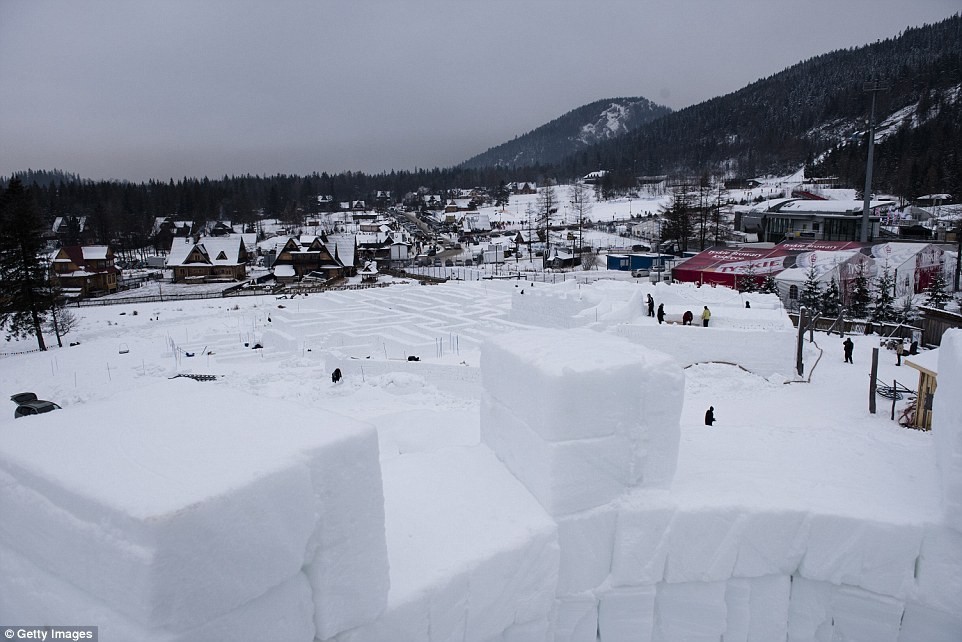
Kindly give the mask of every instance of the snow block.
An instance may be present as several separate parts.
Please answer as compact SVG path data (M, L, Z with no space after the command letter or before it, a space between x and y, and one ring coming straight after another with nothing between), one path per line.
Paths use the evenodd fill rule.
M308 563L304 570L311 584L315 603L314 620L319 637L327 637L375 619L386 608L389 585L389 579L381 469L378 460L377 434L372 430L356 438L331 444L325 451L325 458L311 461L310 469L318 520L309 546Z
M886 596L879 595L854 587L843 586L835 588L832 602L832 609L835 639L871 642L897 642L904 608L904 604L899 600Z
M510 626L499 639L502 642L548 642L550 639L550 622L546 617L532 622L521 623Z
M789 613L789 641L815 640L828 642L834 640L851 640L855 642L882 642L898 640L904 605L902 601L888 596L879 595L853 586L841 586L794 577L792 583Z
M580 596L569 596L558 599L555 606L553 628L553 641L558 642L596 642L598 629L598 601L592 595L582 595Z
M927 642L957 642L962 639L962 615L946 613L934 610L912 603L906 603L898 640L902 642L913 642L923 640Z
M830 583L807 580L800 577L791 577L791 583L788 624L788 641L793 642L829 642L833 641L831 602L834 586Z
M383 523L375 512L356 524L331 521L333 513L354 502L367 509L384 501L378 485L319 487L337 479L336 470L346 466L355 475L379 479L376 435L370 427L340 416L310 412L214 386L178 379L130 391L119 400L72 407L68 421L31 421L6 427L0 450L0 543L21 553L38 566L98 598L143 627L187 631L235 609L295 576L316 555L318 545L356 536L355 525L368 531L368 600L384 601L387 571L386 549L370 545L383 535ZM212 397L219 406L218 420L197 425L190 417L209 417ZM321 534L324 520L343 531L336 537ZM346 450L360 458L346 463L341 457ZM176 399L176 403L158 403L157 399Z
M603 507L563 517L557 519L560 551L560 563L558 587L558 595L564 595L578 593L600 586L610 574L617 511L614 506L608 505Z
M621 435L642 440L648 427L647 412L659 406L681 401L684 385L681 371L668 356L615 337L587 330L538 330L518 332L493 338L484 344L481 360L483 386L492 397L508 407L526 424L547 441L563 441Z
M298 574L250 601L197 627L179 631L162 628L148 628L111 608L108 604L58 577L39 568L26 558L8 548L0 546L0 616L6 622L14 620L39 626L86 622L97 624L101 642L208 642L212 640L277 640L311 642L315 634L311 618L313 608L309 585L303 574Z
M488 340L482 349L482 378L485 391L482 412L482 438L555 516L595 507L610 501L630 486L662 487L671 482L677 462L680 414L684 380L682 371L665 355L636 346L615 337L586 330L568 331L543 330L513 333Z
M622 587L658 583L664 579L666 559L668 554L670 526L674 518L676 507L668 494L660 492L642 492L633 495L620 511L617 520L612 558L611 580L613 586Z
M728 582L726 589L727 629L724 635L725 642L763 642L786 639L790 592L790 578L786 574L746 579L733 579Z
M600 637L604 642L651 642L654 624L654 613L656 590L654 585L637 587L614 589L604 593L600 597L598 622Z
M932 429L942 489L942 503L946 524L962 533L962 396L951 391L962 390L962 329L948 329L942 337L938 357L938 387L933 399Z
M610 503L631 487L633 482L633 472L640 463L622 441L616 437L560 442L545 442L506 407L484 393L481 404L481 433L483 442L498 454L508 469L527 487L548 513L554 516L563 516Z
M958 614L962 603L962 533L950 528L935 526L928 526L925 531L918 560L917 578L918 586L917 599L921 604L947 613Z
M877 593L903 598L914 586L915 563L919 553L922 537L921 526L889 524L859 519L829 515L816 515L811 518L807 549L799 568L799 574L807 579L858 586Z
M546 632L557 588L559 559L557 527L528 491L510 474L487 447L451 447L434 452L402 455L383 462L387 543L390 566L390 586L387 610L376 620L336 636L336 640L428 640L434 642L454 639L479 642L504 637L509 629L523 623Z
M770 575L789 575L797 568L804 554L808 535L808 527L807 514L800 511L760 511L744 513L733 573L733 577L756 577Z
M663 583L658 585L655 603L655 625L653 642L674 642L680 640L695 642L718 642L727 629L726 582L698 582L673 584Z
M665 582L710 582L725 581L731 577L735 562L744 518L740 510L732 508L712 508L698 510L676 511L670 530L665 577Z

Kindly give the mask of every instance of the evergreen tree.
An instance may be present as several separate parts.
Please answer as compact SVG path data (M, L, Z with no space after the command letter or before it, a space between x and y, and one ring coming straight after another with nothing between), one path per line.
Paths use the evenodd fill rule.
M840 291L837 281L833 275L829 284L821 296L819 304L821 313L826 316L835 316L839 313L841 305Z
M859 318L866 318L868 311L868 307L871 300L868 278L865 273L865 263L859 262L855 270L855 277L851 294L850 309L854 317Z
M872 321L890 321L896 318L894 288L895 284L894 279L886 266L883 271L877 278L874 285L874 299L875 305L872 316Z
M767 294L778 294L777 283L774 276L770 272L764 279L760 291Z
M821 297L821 292L817 272L814 266L809 269L807 274L805 283L799 299L800 305L805 307L813 313L818 311Z
M947 285L943 274L940 270L926 292L926 304L935 307L939 309L943 309L946 303L951 299L951 295L946 290Z
M0 327L6 330L8 339L35 335L40 350L46 350L43 335L43 322L53 303L42 236L43 228L39 214L31 194L25 191L20 180L15 178L11 180L7 188L0 196Z
M509 200L510 194L507 188L504 180L501 180L495 193L495 206L503 208L509 204Z
M736 286L739 292L756 292L759 288L757 280L757 274L754 263L749 263L749 264L744 273L738 276L736 280Z
M675 239L678 243L678 248L683 252L688 250L688 243L694 228L694 209L691 203L691 198L686 186L678 186L673 192L670 203L663 212L664 224L662 230L662 241Z

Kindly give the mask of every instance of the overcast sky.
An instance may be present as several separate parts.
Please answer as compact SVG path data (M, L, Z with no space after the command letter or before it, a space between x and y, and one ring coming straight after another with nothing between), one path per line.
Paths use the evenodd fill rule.
M958 0L727 0L325 0L309 1L120 0L104 2L77 0L0 0L0 176L24 169L62 169L90 178L146 179L355 170L368 172L452 166L595 99L640 95L676 110L727 93L813 56L894 36L907 27L939 21L959 11Z

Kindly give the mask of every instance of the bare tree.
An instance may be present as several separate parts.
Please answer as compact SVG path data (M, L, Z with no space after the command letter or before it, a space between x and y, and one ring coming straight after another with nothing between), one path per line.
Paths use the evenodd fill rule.
M569 193L569 200L578 225L578 251L581 255L582 265L585 269L591 269L585 265L585 257L583 239L583 231L585 223L592 209L592 205L589 199L589 193L587 187L581 181L577 181L572 184ZM589 265L594 265L594 257L588 253L591 258Z
M552 215L556 213L558 209L558 199L553 186L549 183L538 192L537 205L538 227L544 229L544 239L545 247L542 259L543 269L547 267L548 256L550 247L550 223Z
M48 332L53 332L56 337L59 347L63 347L62 338L78 326L79 320L77 316L61 302L53 306L50 311L50 315L45 324Z

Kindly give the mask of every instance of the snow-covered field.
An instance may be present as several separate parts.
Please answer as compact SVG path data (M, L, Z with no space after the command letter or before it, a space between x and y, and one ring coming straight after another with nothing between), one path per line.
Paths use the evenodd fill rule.
M818 333L805 350L805 380L794 376L794 332L774 297L738 294L726 289L604 280L593 285L468 281L316 294L281 300L271 296L79 308L80 325L65 340L79 345L26 354L27 342L8 343L0 360L0 387L7 395L29 390L64 407L44 416L14 420L11 402L0 432L0 623L99 624L101 639L217 640L242 632L253 639L430 640L595 640L732 640L958 640L962 634L962 535L946 524L933 434L900 428L880 396L878 415L867 412L870 355L879 338L855 336L855 364L843 364L841 338ZM686 309L712 308L711 326L657 325L640 303L649 291L674 320ZM915 388L918 374L882 348L878 378ZM630 461L596 449L616 424ZM556 449L569 447L601 453L571 468ZM516 444L515 424L535 441ZM718 421L710 428L702 420L710 405ZM184 374L216 375L214 381L191 381ZM546 339L511 339L531 329ZM528 452L546 468L528 471ZM943 451L962 452L952 439Z

